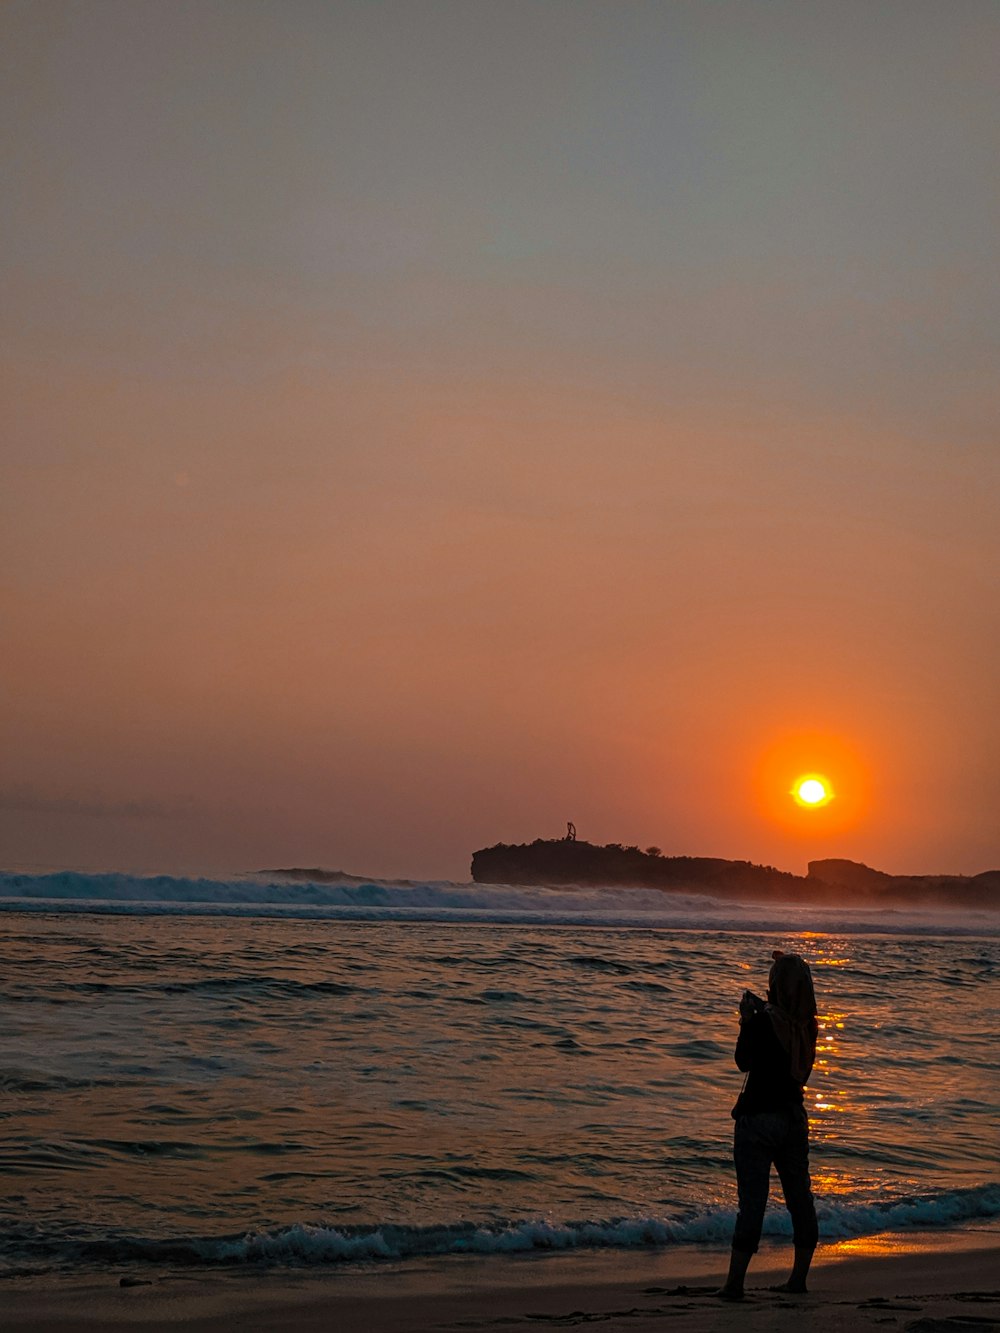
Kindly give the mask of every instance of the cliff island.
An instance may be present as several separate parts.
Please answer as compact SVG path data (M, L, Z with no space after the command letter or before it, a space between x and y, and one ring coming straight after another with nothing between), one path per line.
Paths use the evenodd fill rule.
M666 856L656 846L645 849L614 843L599 846L570 836L556 840L539 839L527 844L498 844L472 853L471 878L478 883L550 886L595 885L658 888L666 892L690 892L737 899L878 905L922 904L1000 910L1000 871L988 871L974 876L946 875L901 876L889 874L846 859L811 860L805 876L746 861L704 857Z

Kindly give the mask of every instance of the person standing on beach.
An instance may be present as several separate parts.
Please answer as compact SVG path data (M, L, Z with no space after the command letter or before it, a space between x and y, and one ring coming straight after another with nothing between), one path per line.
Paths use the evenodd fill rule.
M739 1208L733 1235L729 1273L718 1295L729 1300L743 1299L745 1273L758 1247L769 1190L771 1165L776 1167L793 1225L794 1263L790 1278L776 1290L805 1293L808 1272L818 1237L816 1214L811 1189L808 1158L808 1122L802 1092L814 1066L818 1028L813 980L807 963L798 955L774 951L766 1001L746 990L739 1004L740 1030L735 1052L736 1065L748 1076L732 1113L735 1123L734 1152Z

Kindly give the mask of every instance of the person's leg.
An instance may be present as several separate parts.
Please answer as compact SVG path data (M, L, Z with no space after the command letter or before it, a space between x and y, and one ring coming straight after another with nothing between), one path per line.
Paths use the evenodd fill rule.
M779 1175L786 1204L792 1219L794 1240L794 1255L793 1268L789 1279L777 1289L789 1292L804 1293L807 1289L806 1281L812 1258L818 1239L818 1228L809 1172L808 1151L808 1121L804 1108L797 1108L791 1119L786 1143L775 1154L775 1165Z
M772 1150L769 1144L766 1123L773 1117L757 1115L740 1117L736 1124L734 1136L734 1155L738 1192L738 1212L733 1233L729 1273L718 1293L722 1298L737 1300L742 1298L745 1274L753 1255L757 1250L768 1197Z
M729 1270L725 1282L716 1294L720 1297L729 1300L742 1300L744 1293L744 1281L746 1272L753 1255L751 1251L739 1249L734 1244L731 1250Z

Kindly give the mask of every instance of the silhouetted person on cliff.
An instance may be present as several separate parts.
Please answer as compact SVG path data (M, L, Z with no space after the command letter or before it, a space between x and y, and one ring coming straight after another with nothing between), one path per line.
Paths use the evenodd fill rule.
M776 1166L793 1225L795 1262L789 1279L776 1290L803 1293L818 1234L808 1164L808 1123L802 1091L813 1069L818 1028L811 970L801 956L774 951L766 1002L747 990L740 1001L740 1030L735 1053L736 1065L748 1075L732 1114L735 1120L734 1151L739 1207L733 1235L729 1274L718 1295L731 1300L742 1299L745 1273L759 1243L768 1195L772 1162Z

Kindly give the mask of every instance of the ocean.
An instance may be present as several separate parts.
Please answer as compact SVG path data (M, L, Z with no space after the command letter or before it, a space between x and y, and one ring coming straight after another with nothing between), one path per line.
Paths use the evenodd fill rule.
M0 876L0 1174L0 1276L199 1267L376 1264L434 1255L728 1244L735 1209L730 1110L742 1083L732 1059L741 990L764 990L772 948L801 952L813 967L822 1023L817 1065L807 1093L821 1243L906 1229L997 1224L1000 1214L997 1051L1000 918L989 913L871 912L726 902L631 889L556 890L372 880L319 885L261 876L225 880L67 874ZM768 1210L766 1237L790 1233L779 1196Z

